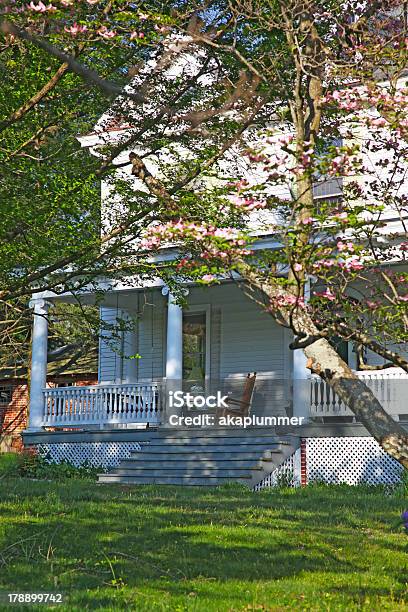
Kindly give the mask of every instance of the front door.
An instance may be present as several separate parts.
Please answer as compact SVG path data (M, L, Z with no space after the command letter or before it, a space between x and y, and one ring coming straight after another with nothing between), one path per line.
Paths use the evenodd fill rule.
M183 379L185 387L191 391L202 392L205 390L206 375L207 351L207 313L205 312L187 312L183 313Z

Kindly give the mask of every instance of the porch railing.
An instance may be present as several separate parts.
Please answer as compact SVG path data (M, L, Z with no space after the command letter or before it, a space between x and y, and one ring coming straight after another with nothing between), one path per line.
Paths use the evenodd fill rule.
M43 426L74 426L91 424L96 425L123 423L159 423L161 418L161 396L159 385L154 383L146 384L127 384L61 387L44 389L44 413Z
M357 371L356 373L368 386L388 413L394 416L401 414L408 413L408 374L399 368L390 368L385 370L369 371ZM330 386L318 376L312 374L311 378L310 395L310 411L312 417L352 416L354 414L350 410L334 392Z

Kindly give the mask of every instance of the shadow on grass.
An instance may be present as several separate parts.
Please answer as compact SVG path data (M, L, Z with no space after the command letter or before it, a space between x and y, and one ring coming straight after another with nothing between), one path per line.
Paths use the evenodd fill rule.
M323 577L328 580L327 592L358 600L362 593L374 597L387 596L392 590L402 595L407 574L404 568L406 546L391 529L400 508L400 502L378 490L338 487L314 487L302 490L275 490L256 494L242 487L230 486L218 489L100 486L84 482L48 483L19 480L0 483L0 586L25 589L58 587L77 593L93 590L93 606L112 604L112 597L125 598L114 589L124 583L129 592L141 590L148 603L151 589L166 593L168 597L185 597L199 583L200 592L206 594L214 602L226 600L225 588L232 592L238 584L255 586L281 580L309 580L311 589L319 589ZM359 576L368 574L375 578L359 586ZM111 587L109 593L100 596L94 591ZM335 586L340 576L342 586Z

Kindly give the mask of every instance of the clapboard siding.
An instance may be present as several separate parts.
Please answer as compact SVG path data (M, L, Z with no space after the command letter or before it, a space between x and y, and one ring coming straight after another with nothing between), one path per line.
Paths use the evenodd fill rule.
M154 291L145 295L146 299L141 309L139 329L139 353L141 357L139 360L139 380L155 380L163 377L164 373L163 367L164 363L165 339L165 300L160 291Z
M101 382L121 382L122 367L120 354L121 350L121 338L117 339L113 337L112 333L104 327L115 325L118 317L118 309L113 307L101 307L100 311L100 315L102 323L102 328L99 346L98 380Z
M197 287L191 288L188 297L188 304L195 307L209 308L210 316L210 376L212 380L241 377L250 372L257 371L259 380L285 380L289 379L288 349L284 339L284 330L277 325L269 315L264 312L255 304L234 284L224 284L219 286L209 288ZM137 379L142 380L157 380L164 376L165 372L167 300L158 289L145 293L135 293L128 300L128 309L138 312L138 322L136 332L136 341L137 351L140 356L137 363ZM114 350L110 343L101 341L100 362L100 381L105 382L119 382L121 376L126 376L127 364L120 354L120 350ZM116 308L103 308L101 312L106 321L113 323L118 316ZM125 337L124 344L124 353L128 352Z
M210 304L212 321L211 362L215 359L219 364L219 374L221 378L243 375L251 371L257 371L260 376L272 376L276 379L284 379L288 377L287 348L284 344L284 330L273 321L271 316L264 312L243 293L240 288L233 284L226 284L210 288L194 288L190 290L189 303L195 306L202 304ZM214 333L215 322L218 329L218 334Z
M101 321L113 325L119 316L126 318L127 308L137 319L136 328L134 332L136 336L136 352L141 356L137 361L137 379L142 381L161 378L163 374L165 316L165 300L159 291L153 291L145 293L136 292L127 298L126 305L122 302L120 307L101 307ZM116 342L105 329L102 333L106 340L102 337L100 341L99 362L99 381L103 383L113 382L120 383L126 376L129 366L128 360L122 356L134 351L129 351L126 334Z

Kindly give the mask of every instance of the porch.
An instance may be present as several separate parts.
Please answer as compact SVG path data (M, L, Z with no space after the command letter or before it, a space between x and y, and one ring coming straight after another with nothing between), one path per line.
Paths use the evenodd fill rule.
M160 425L164 420L168 393L166 381L159 382L124 384L104 384L88 386L47 388L43 389L43 410L41 428L58 428L65 427L86 428L91 425L100 428L115 426ZM408 375L397 367L381 371L363 371L357 372L358 377L365 381L387 411L395 420L408 421L408 408L406 398L406 393L408 386ZM311 376L308 380L302 381L307 390L306 423L355 422L353 414L328 385L317 376ZM282 413L271 406L267 414ZM242 381L236 381L235 389L241 387Z
M252 410L257 414L302 417L311 424L350 423L355 421L352 413L320 378L310 375L302 350L289 351L288 345L291 340L287 332L274 323L272 319L231 283L209 289L193 287L189 289L187 309L178 305L166 287L144 289L110 292L101 310L101 316L111 321L121 313L125 318L135 312L144 312L137 320L137 328L121 334L119 350L113 350L111 341L100 338L98 385L48 388L46 384L49 300L38 298L32 301L34 312L29 428L31 433L54 428L98 429L143 427L147 424L157 426L164 422L169 385L195 381L201 389L220 389L233 382L233 397L239 397L246 373L254 370L258 373ZM408 375L397 367L383 370L357 372L358 376L366 381L387 411L397 420L408 421L407 395ZM348 346L349 364L353 367L353 352ZM131 357L140 354L141 360Z

